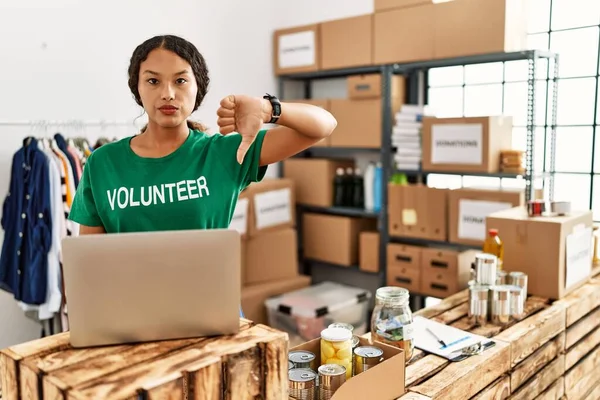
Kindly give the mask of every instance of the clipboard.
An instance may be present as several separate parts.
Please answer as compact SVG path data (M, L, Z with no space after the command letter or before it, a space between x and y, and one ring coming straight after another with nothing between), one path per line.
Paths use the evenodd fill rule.
M496 345L494 340L478 335L422 317L416 316L413 321L413 333L415 347L423 351L434 354L447 359L453 362L461 361L474 355L478 355Z

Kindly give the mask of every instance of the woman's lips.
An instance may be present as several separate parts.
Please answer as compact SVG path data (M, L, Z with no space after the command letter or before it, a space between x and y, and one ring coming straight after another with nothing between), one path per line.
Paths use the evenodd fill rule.
M159 110L160 112L166 115L171 115L175 114L178 110L178 108L174 106L163 106L159 108Z

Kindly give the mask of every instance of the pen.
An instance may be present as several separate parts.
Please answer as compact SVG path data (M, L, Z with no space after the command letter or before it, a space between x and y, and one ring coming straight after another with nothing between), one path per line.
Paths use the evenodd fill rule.
M426 327L426 330L439 342L442 346L447 347L446 343L439 337L428 327Z

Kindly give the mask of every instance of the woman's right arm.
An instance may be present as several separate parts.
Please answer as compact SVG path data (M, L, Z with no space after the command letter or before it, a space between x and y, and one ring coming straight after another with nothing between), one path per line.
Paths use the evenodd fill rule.
M94 234L102 234L106 233L106 232L103 226L92 226L80 225L79 235Z

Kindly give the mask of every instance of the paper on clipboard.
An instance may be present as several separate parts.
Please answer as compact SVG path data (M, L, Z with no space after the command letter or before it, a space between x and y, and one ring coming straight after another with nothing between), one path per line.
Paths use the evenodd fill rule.
M483 336L478 335L430 320L423 317L415 316L413 324L415 343L415 347L423 351L430 353L452 360L464 359L466 357L458 357L463 355L463 349L481 343L484 350L494 345L496 343ZM437 338L444 340L445 345L442 345Z

